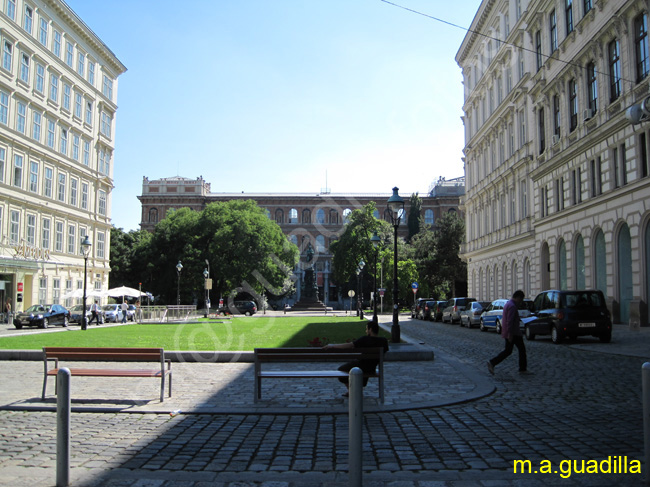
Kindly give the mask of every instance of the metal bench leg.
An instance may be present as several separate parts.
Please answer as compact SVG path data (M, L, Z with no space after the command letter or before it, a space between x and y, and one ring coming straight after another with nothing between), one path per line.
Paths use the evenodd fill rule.
M161 383L160 398L160 402L164 402L164 398L165 380L165 375L164 372L161 376Z
M172 373L170 370L169 375L169 397L172 397Z

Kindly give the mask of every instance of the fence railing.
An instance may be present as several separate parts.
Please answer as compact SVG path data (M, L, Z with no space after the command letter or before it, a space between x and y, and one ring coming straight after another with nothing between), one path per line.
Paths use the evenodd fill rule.
M197 314L196 305L171 305L169 306L140 306L139 315L136 315L136 321L141 322L156 322L185 321L196 316Z

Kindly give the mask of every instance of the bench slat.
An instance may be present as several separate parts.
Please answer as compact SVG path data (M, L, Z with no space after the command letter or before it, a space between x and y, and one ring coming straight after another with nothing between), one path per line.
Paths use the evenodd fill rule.
M257 376L267 378L336 378L347 377L350 375L346 372L335 370L331 370L327 371L261 371ZM378 377L378 373L363 373L364 377Z
M68 370L72 376L119 377L161 377L161 370L129 369L86 369L72 368ZM59 369L50 369L47 373L48 376L57 375ZM167 373L168 371L163 372Z

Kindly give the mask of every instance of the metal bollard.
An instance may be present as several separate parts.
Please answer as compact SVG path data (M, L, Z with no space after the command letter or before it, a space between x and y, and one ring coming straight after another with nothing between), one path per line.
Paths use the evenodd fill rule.
M57 456L56 463L57 467L56 476L56 487L68 487L70 482L70 428L71 406L70 381L70 372L68 368L61 368L57 374Z
M362 467L363 421L363 373L360 368L354 367L349 374L349 483L350 487L362 487Z
M645 483L650 486L650 362L646 362L641 369L642 379L643 403L643 442L645 446Z

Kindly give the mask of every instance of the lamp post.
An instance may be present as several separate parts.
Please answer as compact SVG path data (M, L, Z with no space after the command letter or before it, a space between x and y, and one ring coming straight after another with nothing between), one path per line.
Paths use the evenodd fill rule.
M209 285L208 287L209 272L207 268L205 268L203 272L204 279L205 295L205 302L206 312L204 317L207 318L209 313L209 305L210 307L209 298Z
M178 277L177 292L177 305L180 306L180 278L181 272L183 268L181 261L179 260L178 264L176 266L177 273Z
M404 208L405 204L403 199L399 196L397 187L394 187L392 196L388 199L387 206L390 213L392 224L394 228L394 257L393 280L393 318L391 330L391 341L394 343L400 343L400 329L398 311L398 303L399 295L397 275L398 264L397 263L398 254L397 250L398 228L404 212Z
M376 232L373 232L373 235L370 240L372 244L375 251L374 256L374 272L373 295L373 321L376 325L378 323L377 304L377 258L378 250L381 239Z
M86 331L87 327L86 302L87 302L87 261L89 256L91 245L92 245L88 235L86 235L81 243L81 248L83 253L84 259L84 285L83 289L82 312L82 325L81 329Z
M360 316L360 320L364 318L363 307L363 293L362 272L365 265L365 261L361 260L358 265L359 288L358 303L358 315Z
M357 296L356 311L356 316L359 316L359 295L358 297L359 291L359 282L360 274L361 270L357 266L355 273L356 271L357 281L357 287L356 292ZM350 302L350 306L351 308L351 304Z

